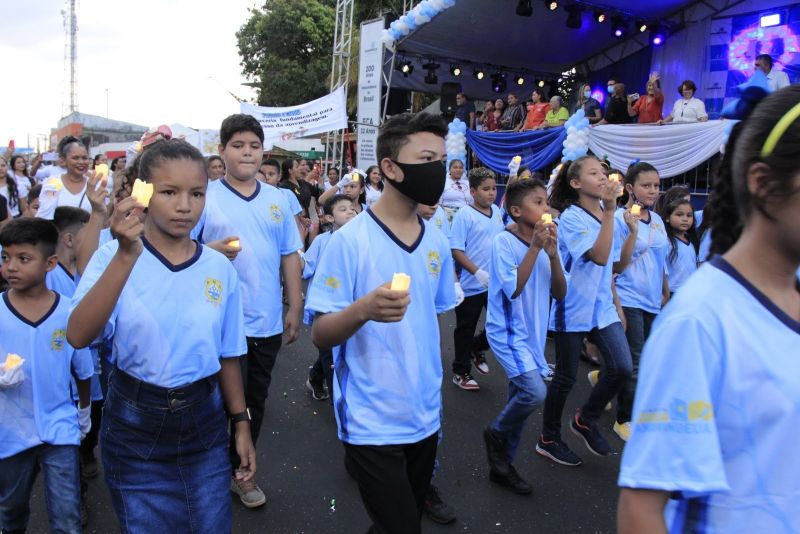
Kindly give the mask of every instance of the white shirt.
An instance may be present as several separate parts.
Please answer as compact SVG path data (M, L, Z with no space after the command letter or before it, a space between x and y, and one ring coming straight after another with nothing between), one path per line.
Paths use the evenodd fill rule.
M677 123L694 122L698 122L700 118L708 117L707 116L704 103L702 100L693 97L688 100L682 98L675 102L672 113L673 121Z
M380 197L383 191L377 188L370 185L365 186L366 205L369 207L373 205Z
M55 209L60 206L64 206L77 207L91 213L91 204L86 195L86 182L80 191L74 194L69 191L64 185L61 177L54 177L47 180L42 186L42 190L39 197L40 202L40 206L36 217L52 220L54 215Z
M450 178L448 173L448 176L445 187L439 202L442 207L459 209L467 205L471 205L473 201L468 180L464 175L457 181Z
M21 199L26 199L29 192L31 188L31 183L27 176L23 175L17 175L9 170L9 175L13 176L17 185L18 192Z
M780 71L773 68L767 75L768 84L772 92L774 92L787 86L791 85L787 73L784 71Z

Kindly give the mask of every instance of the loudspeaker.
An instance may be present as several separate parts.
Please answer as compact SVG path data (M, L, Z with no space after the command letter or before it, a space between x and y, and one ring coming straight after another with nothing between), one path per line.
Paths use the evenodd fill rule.
M446 82L441 85L440 106L442 114L450 115L454 114L457 108L456 96L461 90L461 84L454 82Z

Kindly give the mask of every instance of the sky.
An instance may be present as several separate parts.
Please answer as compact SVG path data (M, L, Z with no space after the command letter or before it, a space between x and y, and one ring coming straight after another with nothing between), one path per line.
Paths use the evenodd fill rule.
M255 96L254 90L241 84L247 80L242 76L235 34L248 18L248 9L257 5L255 0L78 0L78 111L106 117L106 89L108 93L108 118L149 126L178 123L195 128L218 129L223 117L239 111L239 104L227 91L247 100ZM66 38L61 10L68 10L67 0L0 0L3 28L0 32L0 56L3 60L4 80L0 87L0 147L5 147L12 138L18 147L27 146L28 135L34 148L36 134L48 134L57 124L69 102L68 71L64 64Z

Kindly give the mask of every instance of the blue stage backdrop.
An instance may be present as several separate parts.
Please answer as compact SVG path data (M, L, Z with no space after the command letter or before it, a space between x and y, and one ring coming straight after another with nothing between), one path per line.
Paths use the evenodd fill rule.
M735 90L738 85L744 82L753 74L755 58L761 54L769 54L774 60L774 69L786 71L791 82L796 83L800 77L800 5L794 5L772 9L768 11L714 20L712 24L714 29L709 45L708 62L704 76L704 86L718 88L713 94L704 94L707 109L713 117L731 99L737 96ZM770 27L760 27L760 16L770 13L778 13L781 17L781 24Z
M528 166L532 171L540 170L560 159L567 133L563 127L517 133L479 132L472 130L467 130L467 142L474 152L485 166L501 174L508 174L508 164L513 157L518 155L522 157L522 165Z

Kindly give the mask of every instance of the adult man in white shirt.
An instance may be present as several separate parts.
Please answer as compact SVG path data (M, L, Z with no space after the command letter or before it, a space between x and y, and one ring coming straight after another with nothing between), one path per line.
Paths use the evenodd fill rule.
M762 71L767 75L768 85L773 92L788 86L790 85L790 81L786 72L773 69L773 61L770 55L766 54L762 54L756 57L755 68Z

